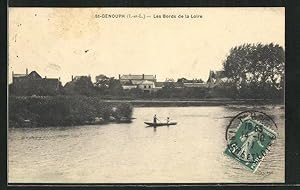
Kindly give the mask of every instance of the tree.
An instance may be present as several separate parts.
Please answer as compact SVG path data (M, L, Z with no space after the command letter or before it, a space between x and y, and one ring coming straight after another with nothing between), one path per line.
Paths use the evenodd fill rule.
M113 78L115 77L111 77L109 80L108 89L109 89L109 93L112 95L119 96L117 95L122 95L123 93L123 88L119 80L115 79Z
M104 75L101 74L101 75L96 76L96 80L95 85L98 92L98 94L107 95L112 95L116 96L124 94L123 93L123 89L121 84L119 80L118 80L113 77L108 77Z
M109 90L108 91L110 80L110 78L105 75L101 74L97 76L96 77L95 88L97 90L97 94L100 95L107 95Z
M106 88L104 89L108 88L109 84L110 78L102 74L101 74L97 76L96 75L96 79L95 86L96 86L100 88Z
M83 95L90 96L95 95L96 92L93 84L90 77L88 76L81 76L76 79L65 84L64 88L64 92L67 94L72 94Z
M255 98L261 97L266 98L271 98L278 97L283 91L284 67L285 56L284 51L282 47L276 44L271 43L265 45L260 43L258 44L244 44L240 46L231 49L228 57L223 63L225 74L235 86L236 90L242 97Z

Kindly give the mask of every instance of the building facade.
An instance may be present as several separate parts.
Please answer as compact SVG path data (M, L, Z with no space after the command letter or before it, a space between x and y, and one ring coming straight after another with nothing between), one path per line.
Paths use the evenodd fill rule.
M153 81L143 80L145 81L141 81L137 84L137 88L138 88L142 90L144 91L142 92L149 93L155 91L155 83Z
M12 76L11 93L17 95L53 95L58 94L62 86L60 80L61 79L53 78L49 78L45 77L43 78L35 71L33 71L28 74L28 70L26 68L26 73L24 74L16 74L12 72Z

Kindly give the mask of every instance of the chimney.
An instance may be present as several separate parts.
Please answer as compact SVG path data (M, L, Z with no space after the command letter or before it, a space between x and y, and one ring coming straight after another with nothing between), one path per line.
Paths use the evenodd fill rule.
M71 78L73 82L74 77L73 79L73 74L71 77Z
M121 79L121 75L119 73L119 81Z
M144 75L143 73L142 78L144 81Z
M26 67L26 77L28 74L28 69Z

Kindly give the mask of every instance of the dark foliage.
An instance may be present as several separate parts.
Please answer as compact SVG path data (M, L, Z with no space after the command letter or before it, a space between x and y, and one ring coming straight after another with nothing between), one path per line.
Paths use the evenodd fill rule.
M64 93L67 95L83 95L87 96L96 95L96 91L90 77L86 76L81 76L81 77L75 80L69 82L65 84L64 89Z
M89 123L93 121L97 117L102 118L107 122L110 116L111 116L117 119L117 120L123 117L127 118L131 118L132 114L132 109L131 105L124 103L119 103L111 104L113 103L102 102L101 99L95 97L75 96L57 96L53 97L9 97L9 116L10 126L24 126L26 123L26 121L30 122L31 126L35 125L38 126L58 126L81 125Z
M235 89L233 89L240 98L266 98L270 99L275 98L282 98L284 89L284 70L285 54L283 49L281 46L271 43L266 45L262 44L246 44L236 47L232 48L229 55L223 64L225 73L232 83Z
M9 92L11 95L26 96L30 96L34 95L39 96L54 96L59 95L63 93L63 88L61 82L58 83L58 87L57 89L52 86L49 86L48 83L42 80L35 80L31 81L28 81L28 83L24 83L23 85L19 85L17 86L14 84L10 84L9 87Z

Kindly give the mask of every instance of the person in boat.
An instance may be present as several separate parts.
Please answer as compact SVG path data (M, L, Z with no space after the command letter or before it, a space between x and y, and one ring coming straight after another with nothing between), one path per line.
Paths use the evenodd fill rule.
M170 120L168 116L167 118L167 123L168 125Z
M156 124L157 122L157 118L155 113L153 120L153 123Z

